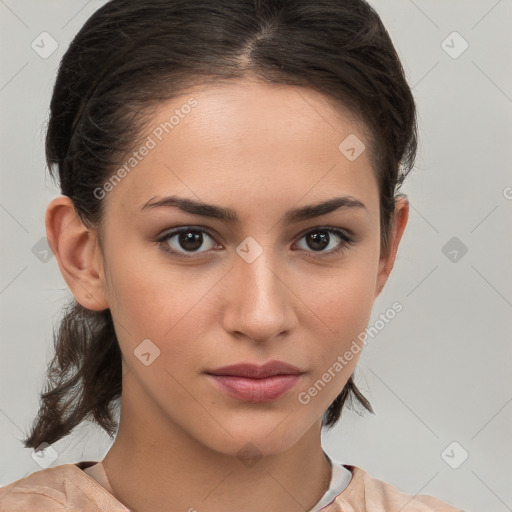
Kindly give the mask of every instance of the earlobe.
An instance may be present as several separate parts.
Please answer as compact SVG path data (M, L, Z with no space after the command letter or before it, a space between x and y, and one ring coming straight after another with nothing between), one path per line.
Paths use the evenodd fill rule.
M399 244L408 221L409 205L408 199L405 195L401 195L395 202L395 208L392 219L389 233L388 244L388 252L382 256L379 263L379 272L377 278L375 294L375 298L381 293L394 265L395 260Z
M105 291L105 287L97 238L95 231L86 227L77 215L72 201L69 197L61 195L51 201L46 211L45 222L47 236L49 245L56 258L61 272L64 278L77 302L87 309L99 311L109 307Z

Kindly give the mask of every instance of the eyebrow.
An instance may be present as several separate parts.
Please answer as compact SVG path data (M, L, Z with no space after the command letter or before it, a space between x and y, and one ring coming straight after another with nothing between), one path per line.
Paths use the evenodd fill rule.
M181 198L174 195L155 200L157 196L150 199L140 208L143 211L148 209L176 207L182 211L191 214L218 219L233 224L238 224L240 220L235 210L185 198ZM283 224L290 224L306 220L327 214L341 209L350 208L356 208L366 210L366 206L360 201L350 196L341 196L325 201L305 206L292 209L286 212L282 220Z

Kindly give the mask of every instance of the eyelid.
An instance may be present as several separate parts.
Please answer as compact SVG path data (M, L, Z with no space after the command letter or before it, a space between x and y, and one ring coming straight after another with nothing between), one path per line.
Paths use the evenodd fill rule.
M345 236L347 240L349 239L355 241L355 234L350 230L346 228L339 227L331 225L315 225L305 229L297 235L297 239L299 239L311 232L318 231L339 232Z
M353 232L349 229L326 225L308 227L296 236L295 244L311 232L320 231L324 231L339 238L341 240L337 248L324 252L318 252L299 249L299 251L308 253L314 258L323 258L341 253L356 242L356 238ZM182 232L195 231L207 234L218 246L217 237L209 228L204 226L188 225L177 226L158 235L153 241L158 245L166 244L166 242ZM212 249L205 251L193 252L189 253L176 251L167 247L163 251L173 255L187 259L193 259L198 257L203 254L208 254Z
M356 243L356 236L348 229L331 226L327 225L328 226L314 226L309 228L297 235L297 242L301 240L305 236L310 233L325 231L341 240L339 244L333 249L323 252L317 252L310 250L303 250L299 249L299 251L307 253L306 258L321 259L325 259L334 256L343 254L343 253Z
M153 240L157 245L161 246L174 237L182 232L195 231L200 232L207 235L218 245L216 237L210 229L202 226L188 225L182 225L166 231L159 235ZM187 259L192 259L198 257L194 255L206 254L210 251L202 251L189 253L176 251L167 246L164 251L170 254Z

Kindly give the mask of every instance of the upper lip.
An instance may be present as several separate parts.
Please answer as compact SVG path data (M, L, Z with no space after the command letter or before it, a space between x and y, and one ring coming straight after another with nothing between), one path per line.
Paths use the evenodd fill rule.
M214 370L210 370L205 373L214 375L235 376L250 378L265 378L278 375L298 375L302 373L297 367L281 361L273 360L262 365L258 365L250 363L242 363L221 367Z

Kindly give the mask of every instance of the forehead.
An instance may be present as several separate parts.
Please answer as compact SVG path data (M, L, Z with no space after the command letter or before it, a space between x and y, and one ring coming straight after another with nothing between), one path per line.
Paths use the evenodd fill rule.
M175 194L185 195L208 202L238 208L237 201L243 199L244 203L263 206L262 200L278 202L286 195L296 202L307 194L307 202L333 197L337 192L358 197L366 196L367 202L375 198L377 187L365 135L361 125L343 110L334 109L324 96L313 90L301 87L240 80L218 84L200 85L158 106L139 146L133 150L139 153L137 160L126 167L130 169L125 178L115 186L115 191L107 196L108 202L122 201L125 208L138 208L151 197ZM347 144L362 152L355 158L347 158Z

